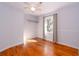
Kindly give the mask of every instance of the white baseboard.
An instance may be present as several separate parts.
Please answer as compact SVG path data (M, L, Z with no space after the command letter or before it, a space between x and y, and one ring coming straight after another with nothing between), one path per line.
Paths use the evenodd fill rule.
M13 47L17 45L23 44L23 42L19 42L21 43L14 44L4 48L0 50L0 52L4 51L9 48Z
M79 48L75 47L74 47L70 45L64 43L58 42L57 43L59 44L71 47L77 49Z

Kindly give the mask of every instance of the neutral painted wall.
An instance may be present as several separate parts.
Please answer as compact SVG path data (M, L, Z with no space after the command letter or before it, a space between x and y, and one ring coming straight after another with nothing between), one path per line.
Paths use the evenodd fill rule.
M2 51L7 48L10 47L15 46L15 45L23 43L23 28L24 24L23 26L24 18L24 13L18 9L15 9L15 8L4 3L0 3L0 51Z
M43 38L43 18L44 17L40 16L38 22L38 30L37 28L38 33L38 37Z
M43 19L43 16L53 15L53 14L57 13L58 15L58 22L57 20L58 24L58 43L64 44L75 48L79 48L79 3L74 3L72 4L59 9L54 12L53 12L43 15L39 17L38 31L38 33L39 35L37 36L43 38L43 21L42 23Z
M37 29L38 21L38 17L31 15L27 14L29 15L25 15L24 30L24 35L25 41L28 39L32 38L37 37Z
M58 42L64 44L68 45L72 47L79 48L79 3L75 4L73 4L69 6L63 8L59 10L58 11Z

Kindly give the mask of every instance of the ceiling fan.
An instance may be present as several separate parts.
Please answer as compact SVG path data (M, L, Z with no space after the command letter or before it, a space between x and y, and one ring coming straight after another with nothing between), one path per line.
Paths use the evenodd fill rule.
M25 6L24 9L31 12L37 11L41 11L42 9L42 2L24 2Z

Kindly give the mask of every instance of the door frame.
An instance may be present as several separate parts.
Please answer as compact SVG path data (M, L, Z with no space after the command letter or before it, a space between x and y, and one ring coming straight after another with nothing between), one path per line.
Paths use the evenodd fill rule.
M57 29L58 31L57 26L57 12L56 14L45 16L43 16L43 37L45 40L45 33L44 29L45 27L44 28L45 22L45 17L53 16L54 19L53 22L54 20L53 24L54 22L53 31L53 41L54 43L58 42L58 37L57 33L58 35Z

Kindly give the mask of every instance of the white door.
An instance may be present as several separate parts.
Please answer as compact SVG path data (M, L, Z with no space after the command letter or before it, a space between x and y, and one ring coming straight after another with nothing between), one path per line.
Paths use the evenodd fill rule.
M47 16L49 17L45 17L44 20L44 37L46 40L53 41L53 16Z

